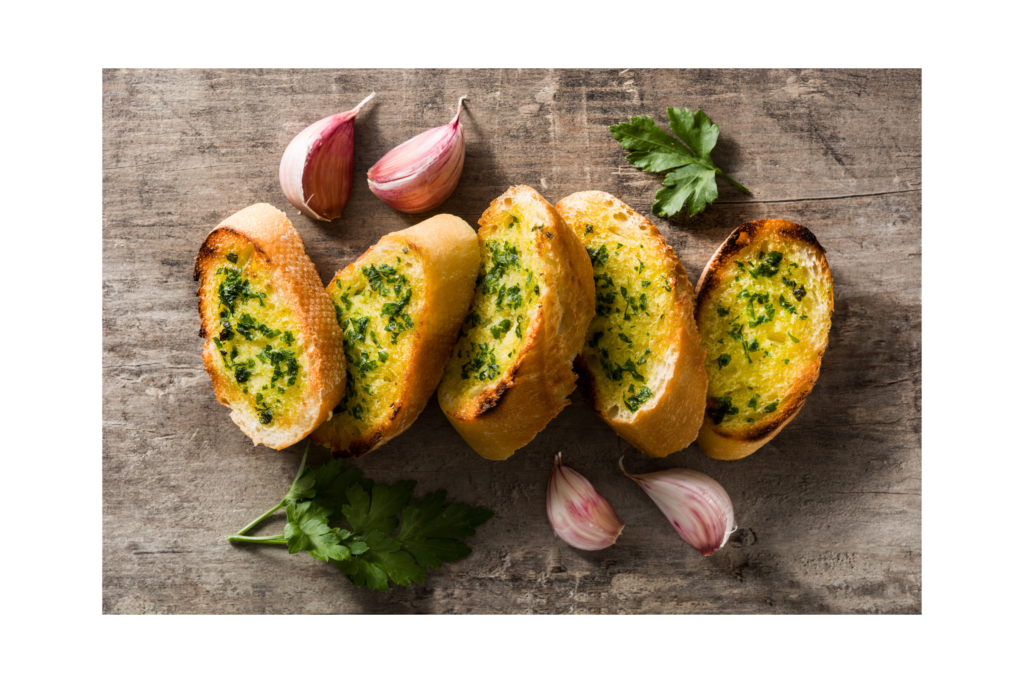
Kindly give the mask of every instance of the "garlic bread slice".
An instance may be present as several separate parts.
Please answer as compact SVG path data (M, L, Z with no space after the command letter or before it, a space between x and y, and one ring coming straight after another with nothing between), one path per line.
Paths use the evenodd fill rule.
M280 450L300 441L325 420L344 392L345 367L341 357L343 339L334 319L334 311L300 237L284 213L267 204L255 204L227 218L207 236L196 259L195 278L200 283L198 291L204 366L211 378L218 401L232 408L231 419L256 443Z
M822 356L827 345L833 307L833 282L824 251L813 234L803 226L784 220L761 220L741 225L726 240L707 265L697 287L697 321L707 353L706 366L709 382L705 417L697 442L706 455L719 460L743 459L772 439L799 411L817 380Z
M581 239L592 261L596 293L596 313L589 327L577 366L582 391L590 405L615 432L647 456L664 457L693 443L703 420L707 385L703 350L694 317L694 295L685 270L654 224L616 198L606 192L592 191L573 194L557 203L556 210Z
M480 258L476 233L464 220L444 213L401 231L389 234L334 277L327 287L339 328L344 333L344 353L349 379L344 397L335 409L333 416L312 434L312 442L329 447L340 456L362 456L404 432L419 416L438 384L472 299Z
M568 403L577 379L571 364L583 345L584 335L594 312L594 285L590 260L580 240L541 195L528 186L515 186L493 201L480 219L478 235L481 263L472 305L438 390L439 402L448 420L476 452L487 459L502 460L532 440Z

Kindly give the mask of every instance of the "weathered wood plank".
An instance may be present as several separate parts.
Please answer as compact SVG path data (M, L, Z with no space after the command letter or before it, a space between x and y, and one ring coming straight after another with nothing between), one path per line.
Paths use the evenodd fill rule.
M919 71L243 71L109 71L104 73L104 274L103 608L105 612L502 612L797 612L921 612L921 83ZM836 315L818 386L798 418L762 451L739 463L713 462L693 447L657 463L635 453L577 399L526 448L504 463L484 462L461 441L433 401L410 431L359 463L371 477L386 481L416 477L421 492L444 486L455 500L490 506L498 515L474 538L471 558L433 573L427 585L371 594L320 563L273 548L232 548L222 539L280 497L299 461L298 447L281 454L251 445L217 403L202 366L191 263L207 231L236 209L260 200L287 209L324 281L386 233L419 221L384 207L360 180L368 167L395 144L451 118L458 95L468 94L466 169L457 191L440 209L474 222L490 201L512 184L532 184L552 202L579 189L604 189L648 215L659 179L632 169L606 127L631 115L650 114L662 122L665 105L702 107L723 130L715 161L755 193L749 198L723 183L719 201L698 219L655 220L695 281L714 249L740 222L778 216L805 224L825 245L836 282ZM288 206L276 181L280 154L293 135L317 118L351 107L374 89L378 95L357 120L356 184L344 216L330 225L310 222ZM698 468L719 480L732 495L741 529L725 549L704 560L680 541L659 511L616 468L621 453L637 472L675 466ZM578 552L555 540L544 515L546 477L557 450L613 503L627 526L618 546L599 553Z

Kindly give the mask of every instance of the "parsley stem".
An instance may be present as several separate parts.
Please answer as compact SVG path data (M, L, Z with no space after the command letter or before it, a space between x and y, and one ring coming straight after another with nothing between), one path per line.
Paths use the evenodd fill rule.
M233 536L226 537L230 540L236 537L240 537L262 522L267 518L279 510L285 507L284 500L281 503L265 512L240 530Z
M311 439L307 441L307 446L305 450L297 473L292 483L293 488L305 471L305 467L308 454L311 444ZM284 501L282 501L282 506L284 505Z
M287 541L283 534L272 536L262 536L260 537L246 536L239 534L228 536L227 539L230 542L242 542L262 544L268 544L287 545Z
M229 541L245 539L248 542L269 542L267 541L253 541L249 539L256 538L243 536L249 531L273 514L286 506L288 500L282 500L279 504L265 512L240 530L234 535L226 537ZM306 461L310 447L312 441L308 441L306 448L297 473L291 486L294 487L305 471L305 467ZM262 537L260 538L279 538L278 537Z
M751 192L746 188L721 170L716 167L715 170L716 173L723 176L732 184L743 192L749 195Z

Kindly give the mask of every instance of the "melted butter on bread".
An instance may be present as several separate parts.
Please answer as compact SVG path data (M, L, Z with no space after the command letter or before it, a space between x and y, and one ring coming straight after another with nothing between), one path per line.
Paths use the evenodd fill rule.
M532 310L540 299L543 288L543 272L536 256L537 232L544 238L547 227L543 222L531 221L510 205L495 216L494 223L481 229L481 264L473 306L463 325L458 342L442 383L443 391L454 396L464 397L475 395L488 386L496 383L519 353L530 322Z
M735 230L719 248L706 267L697 288L697 322L707 354L705 365L709 380L705 417L697 442L706 454L721 461L745 458L776 436L800 411L818 378L822 356L827 345L834 299L832 278L824 251L814 235L804 227L786 220L770 219L746 223Z
M224 396L232 406L244 405L264 425L287 426L291 421L306 385L305 355L290 310L277 295L260 259L252 259L253 245L239 236L222 241L213 262L216 293L216 313L217 327L210 332L221 361L215 370L221 377Z
M699 320L707 355L705 365L709 378L709 414L715 424L734 423L754 424L772 419L771 414L792 398L799 377L811 362L815 364L828 334L828 317L822 319L823 301L831 300L831 284L813 275L814 261L807 258L801 247L770 235L741 250L723 273L722 283L709 298Z
M344 347L349 379L345 396L334 411L334 417L320 429L325 433L333 432L329 439L348 443L365 436L397 406L410 355L416 339L415 327L422 314L423 270L417 254L412 250L389 249L376 251L373 257L355 268L342 270L327 287L340 326L345 336Z
M562 199L555 208L585 245L592 264L596 295L596 310L576 365L583 395L604 420L623 438L650 457L664 457L689 445L695 439L703 419L707 385L703 351L694 317L694 296L685 270L654 224L614 196L600 191L583 191Z

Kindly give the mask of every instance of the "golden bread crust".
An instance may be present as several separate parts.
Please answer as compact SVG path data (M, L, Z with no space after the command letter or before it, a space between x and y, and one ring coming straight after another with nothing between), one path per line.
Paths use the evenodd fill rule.
M219 401L232 408L231 418L255 443L281 450L303 439L325 420L344 393L346 373L342 352L342 335L335 322L333 308L315 268L305 252L301 238L285 214L268 204L260 203L243 209L223 221L208 235L197 256L194 277L200 283L198 291L201 326L200 335L204 340L203 360ZM240 239L252 244L254 248L253 258L262 260L260 267L268 271L270 282L277 296L291 311L298 329L298 338L306 358L306 389L292 425L283 428L272 424L264 427L249 409L242 410L228 402L226 380L218 370L219 354L209 331L217 329L218 303L214 262L220 246Z
M708 417L707 409L696 443L706 455L719 460L737 460L748 456L770 441L799 413L818 378L822 356L827 345L827 328L815 360L802 368L792 384L791 397L780 405L770 420L750 426L728 427L717 425ZM696 312L698 322L710 302L710 294L723 284L725 270L744 247L772 233L780 239L802 244L813 251L817 266L827 287L829 324L834 308L833 281L823 248L812 233L801 225L780 219L766 219L746 223L734 230L718 249L704 269L696 287Z
M392 403L389 413L354 436L327 421L312 434L312 442L329 447L341 457L361 456L383 445L409 428L417 418L436 389L472 301L475 282L479 268L480 253L476 233L464 220L442 213L407 229L388 234L355 261L338 273L327 287L327 292L337 279L370 262L381 253L409 249L418 255L424 271L421 312L414 331L413 349L406 365L398 400Z
M446 417L471 447L484 458L503 461L528 443L570 402L568 398L577 384L572 362L582 347L586 331L595 310L595 292L590 259L581 241L546 200L532 188L521 185L513 187L491 203L478 222L483 227L495 221L502 211L501 205L509 200L547 228L535 233L535 244L544 265L544 291L515 360L495 383L466 401L459 403L459 397L439 391L439 400Z
M585 223L598 221L602 213L623 213L627 219L618 228L645 234L654 245L654 252L644 250L644 259L653 264L656 258L666 270L673 274L671 281L675 302L675 310L668 313L676 318L673 337L666 352L667 378L661 390L634 413L619 409L612 415L599 407L592 377L601 368L588 368L583 354L576 359L584 395L590 405L615 432L639 450L651 457L663 457L687 447L696 438L704 417L708 380L704 365L705 353L695 321L694 292L684 268L655 225L613 195L599 191L578 192L561 200L555 209L575 231L582 232Z

